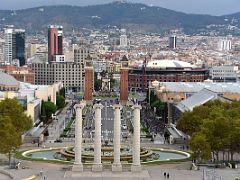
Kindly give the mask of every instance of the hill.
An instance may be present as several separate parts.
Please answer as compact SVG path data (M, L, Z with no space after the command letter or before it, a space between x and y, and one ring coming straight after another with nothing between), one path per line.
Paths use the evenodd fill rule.
M49 24L58 24L63 25L65 29L71 29L74 27L99 28L110 25L120 26L131 29L131 30L149 32L162 32L174 28L182 28L187 33L194 33L203 28L212 24L227 25L228 21L224 20L226 16L217 16L203 15L187 14L170 10L164 8L152 6L152 7L142 4L113 2L108 4L101 5L85 6L85 7L61 5L62 6L48 6L14 11L6 10L0 10L0 26L3 27L4 25L11 24L21 27L33 32L46 29ZM231 15L229 18L233 18Z

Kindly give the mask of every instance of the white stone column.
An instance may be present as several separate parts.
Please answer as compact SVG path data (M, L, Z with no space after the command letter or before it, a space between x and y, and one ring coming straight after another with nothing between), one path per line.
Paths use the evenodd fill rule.
M112 171L116 172L120 172L122 171L122 167L120 159L120 154L121 154L120 150L121 146L120 142L121 138L121 112L122 106L119 104L115 104L114 106L113 104L114 114L114 140L113 138L114 146L114 161L112 165Z
M75 128L75 161L73 166L72 171L82 172L83 171L82 158L81 153L82 155L82 111L85 105L84 101L79 104L76 104L74 107L76 111Z
M133 109L134 118L133 123L134 130L133 139L133 147L132 151L133 155L133 162L131 167L131 171L134 172L140 172L141 170L140 153L140 114L141 106L136 104L132 107Z
M103 107L103 105L99 103L100 104L95 104L93 108L95 109L95 130L94 147L94 162L92 167L92 171L99 172L103 171L102 170L101 153L101 111Z

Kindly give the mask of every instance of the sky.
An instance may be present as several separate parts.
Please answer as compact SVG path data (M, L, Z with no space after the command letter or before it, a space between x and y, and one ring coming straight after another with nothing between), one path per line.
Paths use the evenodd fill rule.
M135 2L144 3L148 5L151 5L158 6L170 9L187 13L202 14L220 15L231 14L236 12L240 12L240 0L128 0L128 2ZM49 5L56 5L65 4L82 6L96 4L102 4L111 2L114 0L0 0L0 9L25 9L25 8Z

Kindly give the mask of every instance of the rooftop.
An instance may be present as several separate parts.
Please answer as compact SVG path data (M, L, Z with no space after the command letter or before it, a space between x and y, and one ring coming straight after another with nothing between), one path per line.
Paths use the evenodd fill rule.
M16 86L20 85L19 84L19 82L12 76L0 71L0 85Z
M196 93L187 99L180 102L175 106L182 112L187 111L192 111L194 107L196 107L206 103L207 102L211 100L214 100L219 98L218 94L214 92L204 88L205 89L203 89L197 93Z
M189 63L183 61L175 60L155 60L148 62L148 63L146 67L149 68L156 68L160 69L173 68L195 68L195 66L194 66Z
M171 92L183 92L188 93L186 92L193 93L198 92L203 89L205 88L214 92L219 93L229 92L230 93L240 93L240 83L219 83L201 82L160 82L160 86L161 86L165 87L165 90Z

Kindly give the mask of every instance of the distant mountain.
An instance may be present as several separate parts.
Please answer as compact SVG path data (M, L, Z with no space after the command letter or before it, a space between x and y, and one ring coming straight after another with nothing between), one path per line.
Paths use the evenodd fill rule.
M177 28L182 28L187 33L195 33L199 30L205 28L209 25L215 24L220 25L226 25L231 22L225 20L227 18L233 18L236 16L240 17L240 13L234 15L224 16L197 15L193 14L187 14L166 9L159 7L152 7L142 4L113 2L108 4L88 6L83 7L62 5L60 6L48 6L14 11L4 10L0 10L0 26L2 27L5 25L13 24L19 27L22 27L33 33L38 30L44 30L50 24L58 24L63 25L65 29L72 29L73 27L98 28L110 25L114 25L126 28L140 32L140 30L144 32L163 32L170 29Z

